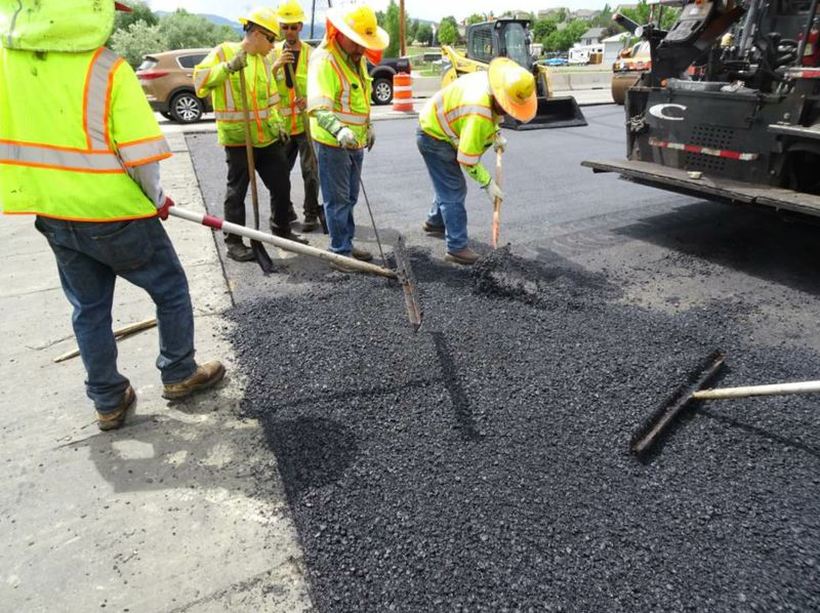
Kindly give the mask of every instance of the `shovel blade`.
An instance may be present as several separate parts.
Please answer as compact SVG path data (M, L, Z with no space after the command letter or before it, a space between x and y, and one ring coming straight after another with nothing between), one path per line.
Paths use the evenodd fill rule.
M418 297L415 279L409 259L406 252L403 236L399 235L394 248L394 253L397 268L396 271L398 280L402 287L408 319L415 332L419 330L422 324L423 318L423 311Z
M257 262L265 275L268 275L275 271L275 267L271 258L261 242L253 240L249 241Z

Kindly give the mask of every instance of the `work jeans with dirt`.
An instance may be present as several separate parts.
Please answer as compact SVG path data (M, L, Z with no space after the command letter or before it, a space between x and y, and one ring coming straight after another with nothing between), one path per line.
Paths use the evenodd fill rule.
M305 219L315 219L319 216L320 210L318 199L319 183L318 170L313 162L313 156L310 150L311 145L305 133L292 135L285 147L289 170L293 170L298 155L300 162L300 168L304 186L304 197L303 210Z
M362 149L353 150L330 146L316 142L316 148L319 165L319 175L328 230L331 239L330 251L347 256L351 255L353 247L352 243L355 233L355 224L353 214L353 209L358 199L363 153Z
M290 179L285 145L277 141L266 146L253 148L255 168L270 194L271 220L271 229L275 231L288 232L290 226L289 211ZM246 209L245 202L250 180L245 146L225 146L228 169L227 188L224 204L224 216L227 221L241 225L246 225ZM226 243L241 242L241 237L226 235Z
M81 357L87 373L86 390L99 413L115 411L130 383L117 369L118 350L112 329L112 308L116 278L120 277L147 291L156 306L160 348L156 362L163 384L177 383L191 376L196 370L194 355L194 320L186 275L178 259L173 245L157 217L127 221L100 223L65 221L37 216L35 226L47 239L55 255L62 287L73 308L72 322Z
M427 219L428 225L444 227L445 231L446 248L449 253L457 252L466 247L468 242L466 201L467 191L466 180L457 159L457 151L450 143L433 138L419 129L417 133L417 146L423 158L434 187L434 200Z

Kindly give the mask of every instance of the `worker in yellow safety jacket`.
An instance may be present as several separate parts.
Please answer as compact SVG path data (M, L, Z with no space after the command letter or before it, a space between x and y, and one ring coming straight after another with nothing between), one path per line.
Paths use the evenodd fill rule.
M304 187L304 194L302 231L309 232L318 227L320 210L318 200L319 181L317 167L310 140L304 126L303 116L306 108L307 72L312 47L299 39L305 18L302 7L297 0L283 0L276 9L280 27L284 40L276 44L273 51L275 65L282 65L274 72L280 99L280 108L286 127L290 134L290 139L286 146L286 153L290 171L292 171L298 155Z
M389 43L389 35L377 25L375 11L364 4L343 9L330 9L327 14L325 39L312 55L308 71L308 110L311 116L311 135L314 140L319 164L319 174L327 224L331 240L330 251L366 261L373 258L368 251L354 247L352 242L355 231L353 208L358 198L364 148L372 149L375 136L370 122L371 82L367 67L367 60L378 65L382 51ZM347 267L334 265L346 271Z
M289 201L290 187L289 172L285 148L289 135L279 111L279 94L273 79L273 65L267 60L280 31L275 11L268 8L257 8L239 20L245 30L242 42L226 42L215 47L203 61L194 68L194 82L198 97L211 95L217 126L218 142L225 148L228 170L226 196L224 202L224 216L227 221L245 226L245 200L250 180L245 140L245 118L239 74L243 70L246 82L251 125L250 135L254 156L255 168L270 193L271 218L270 223L271 231L278 236L304 243L308 242L292 233ZM241 237L226 234L227 256L239 262L255 260L252 250L243 244Z
M433 185L435 195L432 207L424 224L425 233L446 238L446 260L471 266L479 257L468 245L466 200L467 186L461 169L481 186L492 204L496 198L503 199L503 193L480 161L481 156L492 145L496 151L504 151L507 142L500 133L500 123L505 113L522 122L528 122L535 116L537 105L535 80L532 74L508 58L496 58L490 64L488 70L464 75L440 91L427 102L419 116L419 127L417 131L417 146L424 160Z
M117 347L112 329L111 311L116 277L121 277L146 290L156 304L161 349L157 361L166 398L179 399L219 382L226 369L217 360L198 366L194 359L194 321L187 281L173 246L162 225L174 203L159 184L159 161L172 155L132 68L104 45L113 30L115 9L129 10L113 0L62 0L55 2L20 0L0 5L0 206L6 215L31 214L54 253L63 290L73 308L73 328L87 375L86 390L95 405L100 430L119 429L137 398L133 388L117 367Z

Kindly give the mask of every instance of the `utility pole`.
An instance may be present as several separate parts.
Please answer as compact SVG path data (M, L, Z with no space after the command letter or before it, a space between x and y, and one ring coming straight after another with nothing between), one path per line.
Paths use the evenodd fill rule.
M400 57L406 56L406 32L405 13L404 0L399 0L399 9L400 13L399 18L399 26L400 48Z

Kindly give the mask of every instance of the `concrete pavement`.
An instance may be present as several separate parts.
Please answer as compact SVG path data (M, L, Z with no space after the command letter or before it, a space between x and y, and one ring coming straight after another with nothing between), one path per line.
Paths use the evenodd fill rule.
M0 302L4 314L0 327L4 340L0 376L4 380L3 419L0 429L0 462L5 470L0 491L0 609L11 611L84 611L103 608L121 611L309 611L312 607L303 572L302 557L274 458L256 422L237 418L237 406L243 395L243 382L224 334L229 325L221 314L233 303L212 234L202 228L175 219L166 224L188 275L195 310L199 359L222 358L228 367L228 381L214 392L172 407L160 397L160 376L154 365L159 341L155 329L120 341L119 366L138 393L138 405L126 428L110 433L99 433L83 385L84 371L79 358L55 365L53 358L74 347L70 306L62 293L53 256L45 240L34 230L32 217L5 217L0 225L4 261ZM162 164L163 184L178 201L198 210L204 207L182 134L169 137L175 156ZM114 327L151 317L154 307L146 293L121 280L115 296Z

